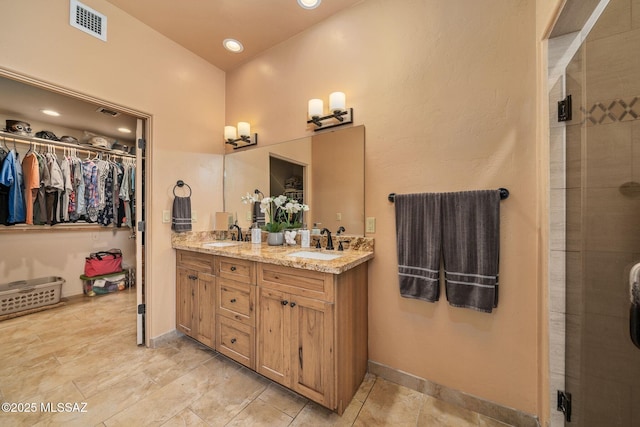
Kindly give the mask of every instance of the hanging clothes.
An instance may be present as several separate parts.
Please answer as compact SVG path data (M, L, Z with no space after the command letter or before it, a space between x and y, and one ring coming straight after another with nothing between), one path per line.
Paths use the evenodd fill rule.
M18 153L14 150L10 150L4 160L0 169L0 185L4 186L8 188L8 214L6 220L6 224L13 224L25 222L26 215L23 192L23 177L21 164L18 159Z
M82 163L85 190L85 197L84 197L86 208L86 217L89 222L97 222L98 206L99 202L98 197L98 172L96 164L91 160L87 160Z
M34 223L34 204L38 196L38 191L40 187L40 176L39 172L38 159L35 153L31 151L29 151L22 161L22 165L24 180L24 196L25 210L26 214L25 219L26 224L33 225Z
M46 202L46 194L45 181L49 181L49 173L45 156L37 152L34 152L38 160L39 182L39 186L36 199L34 203L34 224L43 225L47 223Z

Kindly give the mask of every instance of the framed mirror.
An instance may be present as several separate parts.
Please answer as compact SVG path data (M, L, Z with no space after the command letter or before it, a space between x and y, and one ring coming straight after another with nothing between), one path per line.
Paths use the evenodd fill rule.
M242 202L241 197L258 190L265 196L289 195L308 205L310 209L306 212L303 220L310 230L315 223L320 228L328 227L334 234L341 225L346 229L345 234L363 236L365 228L364 195L364 126L362 125L279 143L225 154L224 179L224 201L225 211L231 213L243 229L247 229L252 223L254 216L253 207Z

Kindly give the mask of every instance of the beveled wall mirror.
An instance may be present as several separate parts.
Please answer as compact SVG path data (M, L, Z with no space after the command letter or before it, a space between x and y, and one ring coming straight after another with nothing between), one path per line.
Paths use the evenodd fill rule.
M290 189L294 181L297 193L310 208L305 214L304 221L310 230L315 222L335 233L341 225L347 230L344 234L364 236L364 145L365 141L364 126L362 125L284 142L225 154L224 181L224 201L225 211L234 214L240 226L246 230L252 223L252 206L242 202L241 197L258 189L266 196L283 194L286 180ZM275 190L279 194L272 194Z

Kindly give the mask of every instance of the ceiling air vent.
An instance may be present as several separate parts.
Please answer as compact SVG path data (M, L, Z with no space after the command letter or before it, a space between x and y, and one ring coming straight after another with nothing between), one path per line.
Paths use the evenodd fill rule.
M117 117L120 113L116 111L112 110L110 110L104 107L101 107L97 109L96 112L102 113L109 116L113 117Z
M76 0L70 0L70 25L84 32L102 40L106 42L107 22L107 17Z

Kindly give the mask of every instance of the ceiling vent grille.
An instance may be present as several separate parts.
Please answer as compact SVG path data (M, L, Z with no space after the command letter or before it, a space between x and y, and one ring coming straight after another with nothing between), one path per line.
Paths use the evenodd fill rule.
M100 107L95 111L109 116L115 117L119 116L120 113L116 111L108 109L104 107Z
M76 0L70 0L70 25L84 32L102 40L107 41L107 17L83 4Z

